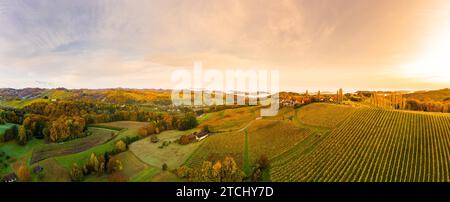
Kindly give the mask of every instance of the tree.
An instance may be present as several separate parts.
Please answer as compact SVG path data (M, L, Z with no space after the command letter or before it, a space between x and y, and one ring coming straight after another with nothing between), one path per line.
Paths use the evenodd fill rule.
M18 144L21 145L25 145L27 142L27 133L25 128L22 124L19 128L18 133Z
M30 171L26 165L21 165L18 170L18 177L21 182L26 182L30 180Z
M189 176L189 172L192 170L188 167L183 165L184 166L179 167L176 171L176 175L181 178L184 178Z
M111 157L107 165L107 170L109 174L110 172L110 174L115 172L120 171L123 169L123 165L121 161L113 157Z
M179 140L179 142L181 145L185 145L190 143L194 141L196 138L195 139L195 135L192 134L188 134L186 135L182 135Z
M6 121L2 118L0 116L0 125L2 125L6 123Z
M80 117L76 116L72 117L66 116L61 116L50 124L50 140L54 142L64 141L71 138L80 137L85 129L86 123L84 119Z
M225 157L222 161L218 161L213 164L209 161L204 161L201 168L193 171L188 174L191 181L212 182L239 182L243 181L244 177L244 172L241 170L239 168L232 157Z
M157 143L159 140L157 136L155 135L153 136L151 136L150 141L153 143Z
M82 169L75 163L74 163L72 167L70 172L70 176L71 180L75 182L79 182L82 181L83 177L84 177Z
M210 132L209 125L204 125L202 129L202 131L209 133Z
M147 137L148 133L147 135L147 129L144 127L140 127L142 128L139 128L138 132L139 136L143 137Z
M97 173L99 170L100 163L97 157L94 153L91 153L91 155L89 159L89 160L86 165L87 171L87 173L92 173L90 172Z
M115 147L117 153L123 152L127 150L127 146L125 142L121 140L120 140L116 142Z
M261 169L266 169L269 165L269 160L267 156L265 155L261 155L259 159L258 158L258 163Z
M196 127L198 124L197 120L195 116L191 114L187 114L186 116L179 120L178 127L179 130L188 130Z

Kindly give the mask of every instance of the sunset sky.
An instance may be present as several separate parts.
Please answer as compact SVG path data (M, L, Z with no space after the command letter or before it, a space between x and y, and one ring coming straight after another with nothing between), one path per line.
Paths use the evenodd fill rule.
M450 87L450 0L300 0L294 1L262 0L178 0L129 0L125 1L95 0L0 0L0 88L5 87L21 88L26 87L106 88L117 87L140 88L171 88L170 76L173 71L180 68L191 68L194 61L201 61L206 68L230 69L235 68L260 68L280 70L280 89L289 91L318 90L335 90L342 87L347 90L405 89L409 90L424 89L436 89Z

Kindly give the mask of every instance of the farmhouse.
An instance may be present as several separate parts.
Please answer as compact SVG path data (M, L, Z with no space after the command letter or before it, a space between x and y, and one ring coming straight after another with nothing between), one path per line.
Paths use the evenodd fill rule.
M209 135L208 131L201 131L201 132L194 134L196 138L197 141L200 141L204 139L209 136Z
M14 172L12 173L11 173L7 175L2 178L2 182L16 182L17 180L17 176Z

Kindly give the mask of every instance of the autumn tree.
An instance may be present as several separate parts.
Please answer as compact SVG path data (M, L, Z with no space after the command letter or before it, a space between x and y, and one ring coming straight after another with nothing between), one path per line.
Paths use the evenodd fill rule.
M68 139L77 137L81 136L85 128L86 124L85 120L83 118L76 116L74 117L62 116L57 119L51 123L50 129L50 140L54 142L63 141L67 140Z
M97 173L99 171L100 163L97 157L93 152L90 156L90 157L88 161L85 166L86 168L88 173Z
M82 180L84 176L82 169L77 165L79 164L74 163L71 169L70 173L70 177L72 181L77 182L83 181Z
M28 167L25 165L23 164L19 167L18 172L18 177L21 182L28 182L30 179L30 171Z
M25 145L27 142L27 135L25 127L22 125L19 127L17 139L18 140L18 144L21 145Z
M117 153L123 152L127 150L127 146L125 142L121 140L117 141L115 145L115 149Z
M266 169L269 165L269 157L268 159L267 155L264 155L264 154L260 156L257 162L259 165L261 169Z
M147 131L145 127L140 127L142 128L139 128L138 132L139 136L143 137L141 138L147 137Z
M190 173L189 177L191 181L212 182L239 182L243 181L244 177L244 173L237 165L232 157L226 157L221 161L217 161L213 164L212 162L208 161L204 161L200 169Z

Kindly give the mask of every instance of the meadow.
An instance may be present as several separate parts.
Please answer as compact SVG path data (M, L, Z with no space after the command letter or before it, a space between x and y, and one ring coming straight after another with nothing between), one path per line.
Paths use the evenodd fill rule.
M130 151L132 152L139 158L146 163L152 166L160 168L165 162L169 169L175 169L182 165L189 157L193 151L194 151L204 142L197 142L186 145L181 145L175 142L177 141L181 135L192 133L192 131L165 131L156 135L160 142L154 143L150 142L151 137L145 138L133 143L129 147ZM161 145L165 142L170 142L166 147Z
M44 159L51 157L67 155L81 152L98 145L105 143L113 138L117 135L117 131L100 128L91 127L88 129L92 134L86 137L73 140L67 142L59 143L51 143L41 147L34 150L31 159L31 163L35 163Z

